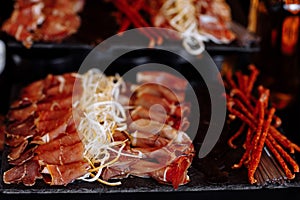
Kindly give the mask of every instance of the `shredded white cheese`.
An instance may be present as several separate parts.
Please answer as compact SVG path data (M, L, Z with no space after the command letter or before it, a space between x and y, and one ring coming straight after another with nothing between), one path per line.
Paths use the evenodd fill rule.
M107 183L99 178L103 168L108 166L117 160L120 155L139 157L136 155L121 153L126 141L114 141L113 134L115 130L124 131L127 129L126 118L126 113L125 109L118 101L119 94L124 85L123 79L119 76L106 76L99 70L94 68L81 75L78 76L81 80L83 91L81 98L73 104L73 108L78 109L83 113L83 115L77 128L80 138L84 145L85 149L84 155L90 164L92 168L89 173L81 178L82 180L89 181L93 181L97 180L103 183ZM114 153L114 158L111 157L111 153Z

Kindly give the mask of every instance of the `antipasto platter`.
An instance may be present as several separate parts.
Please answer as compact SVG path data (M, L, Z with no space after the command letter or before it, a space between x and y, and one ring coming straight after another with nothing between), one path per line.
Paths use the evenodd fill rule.
M268 89L255 83L259 73L255 66L249 65L248 72L244 74L229 72L223 78L226 89L226 95L219 94L221 99L227 96L227 113L223 131L214 148L203 158L198 157L199 151L209 125L210 115L210 98L206 87L199 77L189 78L193 80L190 87L186 87L187 83L174 75L163 71L141 71L136 74L140 82L132 84L126 82L127 93L117 92L122 97L119 103L111 97L107 99L91 99L91 91L87 92L83 102L82 97L95 80L99 81L104 77L103 83L93 86L106 85L105 89L113 89L122 78L118 76L106 76L96 69L92 69L83 75L72 72L60 74L49 74L45 77L25 85L14 86L10 108L6 116L6 124L5 128L6 142L2 157L1 172L1 192L8 194L79 193L101 193L168 192L235 191L244 190L298 188L300 184L298 170L299 149L298 144L288 138L280 126L283 119L276 115L272 106L260 106L261 111L256 114L265 112L268 117L256 121L250 118L253 114L246 109L255 109L255 103L269 102ZM105 119L99 119L105 115L105 110L110 106L116 109L116 118L105 117L114 123L127 111L123 117L130 116L129 121L125 120L105 136L110 136L109 151L102 141L92 142L96 138L94 130L92 135L87 135L92 127L88 112L98 117L93 123L104 126ZM86 153L93 150L94 144L97 150L105 149L109 159L100 164L95 157L101 160L105 156ZM94 108L90 110L80 110L80 123L76 125L75 114L70 110L75 104L81 109ZM193 139L190 138L189 127L196 123L199 126ZM240 74L248 78L249 83L240 88ZM257 131L255 123L261 123L261 135L256 141ZM252 90L260 90L261 100L255 101L257 93L252 94ZM73 94L73 85L79 79L79 90ZM248 92L253 102L246 101L243 91ZM169 88L164 88L148 82L150 79ZM163 115L159 108L164 108L167 114L165 119L159 118ZM127 99L126 96L131 88L136 88ZM187 104L193 100L193 94L197 94L195 103ZM157 104L162 106L150 111L151 107ZM200 112L200 118L196 121L192 119ZM246 136L253 133L252 142ZM158 133L154 131L164 122ZM122 107L121 102L127 102L126 106ZM196 103L200 106L199 110L195 109ZM144 83L138 88L137 83ZM237 100L234 95L240 95ZM246 140L249 146L245 148ZM91 102L84 106L84 102ZM247 148L252 149L249 154ZM96 113L97 108L101 114ZM112 86L107 85L111 81ZM79 99L77 103L73 99ZM254 152L255 142L257 146Z

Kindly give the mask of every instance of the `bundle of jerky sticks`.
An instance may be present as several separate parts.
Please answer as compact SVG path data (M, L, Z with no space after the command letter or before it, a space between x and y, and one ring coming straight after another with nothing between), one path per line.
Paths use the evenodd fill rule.
M234 74L230 71L224 75L224 80L226 91L228 115L231 120L240 120L241 124L238 130L228 139L228 145L232 148L237 148L237 145L234 144L234 140L244 135L244 141L242 145L245 150L239 162L233 165L232 168L238 168L245 166L248 171L248 179L251 184L255 183L261 185L269 183L283 183L286 179L290 180L295 178L295 173L299 172L299 166L296 161L291 155L297 151L300 152L300 147L288 139L279 129L282 120L276 115L276 109L270 101L270 90L261 85L255 86L256 80L259 74L259 70L253 65L249 65L248 69L249 73L243 73L237 70Z

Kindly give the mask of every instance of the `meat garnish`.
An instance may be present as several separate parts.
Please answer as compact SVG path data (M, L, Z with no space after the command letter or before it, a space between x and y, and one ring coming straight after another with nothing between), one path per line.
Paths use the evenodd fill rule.
M267 158L263 156L268 154L268 157L275 158L275 164L277 163L287 179L295 179L295 173L299 172L299 166L292 156L290 154L296 153L294 151L300 152L299 146L288 139L278 128L281 122L280 118L276 114L276 107L274 106L269 98L270 94L270 90L260 85L256 86L255 83L256 79L259 74L259 70L253 65L249 65L249 74L243 74L241 71L237 71L234 75L230 70L225 76L225 84L227 91L227 106L230 118L234 120L235 119L240 121L241 125L238 131L231 136L228 141L228 145L233 148L237 148L237 145L233 142L242 135L245 134L245 140L243 144L244 153L239 162L233 165L233 168L239 168L243 166L246 166L248 170L248 179L251 184L259 183L264 185L264 181L258 176L260 165L266 165L260 161ZM269 162L269 168L271 168L273 164ZM273 175L267 178L272 179ZM254 92L255 86L257 90ZM254 95L256 91L258 95Z
M52 185L66 185L78 179L84 181L97 181L109 185L120 185L121 181L113 182L114 179L121 179L129 176L150 177L161 183L172 185L175 190L181 185L186 184L190 181L187 171L195 154L192 141L184 131L188 129L189 125L188 117L190 108L184 98L185 87L181 89L177 87L175 93L172 88L167 88L175 80L179 80L174 76L168 74L163 82L151 83L147 84L147 80L139 80L146 84L142 87L125 87L134 84L126 84L120 76L104 76L99 70L92 69L83 75L71 73L60 75L49 75L45 78L29 85L22 90L18 99L14 101L10 111L7 115L6 136L6 144L10 150L8 159L11 168L4 173L3 179L6 184L21 183L27 186L35 185L36 179L43 179L45 183ZM140 99L144 100L143 95L155 99L155 104L159 104L164 109L168 120L164 121L163 111L154 109L154 114L161 116L154 118L147 116L152 114L152 104L145 105ZM128 99L133 96L126 108L117 100L120 93ZM39 88L38 96L31 95L29 88ZM152 74L147 72L147 76L158 76L158 71ZM134 112L138 113L144 110L142 114L138 114L133 118ZM182 79L182 85L187 86L186 82ZM78 90L73 91L74 84ZM179 99L176 92L180 92Z
M12 36L18 41L22 42L25 47L30 48L34 42L38 41L53 42L60 42L64 39L77 32L77 31L81 23L80 16L79 18L78 14L83 9L85 1L83 0L37 0L33 1L23 0L17 0L14 5L14 9L12 14L10 18L5 21L2 27L3 31Z

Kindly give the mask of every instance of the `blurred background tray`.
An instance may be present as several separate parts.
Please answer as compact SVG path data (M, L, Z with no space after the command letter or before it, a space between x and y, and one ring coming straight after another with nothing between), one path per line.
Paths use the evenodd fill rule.
M63 49L86 50L90 50L96 45L107 38L116 34L118 29L118 25L114 16L113 17L113 13L116 9L113 4L105 1L86 0L85 6L82 12L79 14L82 20L81 25L77 33L67 38L60 43L35 42L31 48L32 49ZM218 44L211 42L207 42L205 43L207 51L211 52L215 51L220 52L256 52L260 50L259 39L258 37L254 35L249 33L245 28L242 34L238 34L238 39L229 44ZM13 1L0 0L1 5L0 12L0 24L2 24L5 19L9 18L11 13L13 9ZM12 37L4 33L0 35L6 43L8 48L13 49L25 49L21 43L17 41ZM251 35L250 40L248 37L248 41L245 41L245 34ZM242 28L244 26L239 26Z

